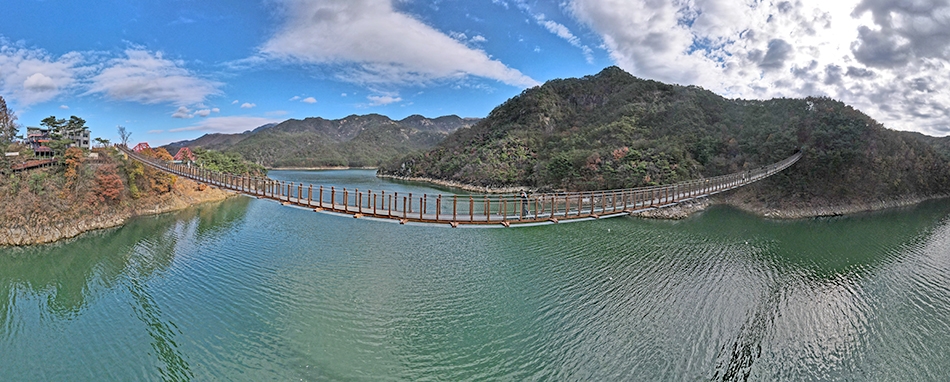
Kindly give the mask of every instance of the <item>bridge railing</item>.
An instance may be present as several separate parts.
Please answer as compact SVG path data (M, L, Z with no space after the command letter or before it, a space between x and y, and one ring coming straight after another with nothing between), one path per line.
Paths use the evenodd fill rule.
M774 164L736 173L661 186L579 192L535 193L523 198L517 194L470 195L413 193L317 186L310 184L280 181L268 178L241 176L211 171L202 168L165 162L138 154L124 147L119 148L135 159L161 170L217 186L264 198L318 210L349 214L358 217L373 217L399 220L403 222L420 222L457 224L511 224L608 217L664 206L737 188L768 177L789 167L801 157L801 152Z

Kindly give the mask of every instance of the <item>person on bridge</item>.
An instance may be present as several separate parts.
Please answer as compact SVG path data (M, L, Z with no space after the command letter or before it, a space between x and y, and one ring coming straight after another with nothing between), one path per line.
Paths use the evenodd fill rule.
M528 209L528 198L527 194L525 190L521 190L521 195L520 193L521 200L521 204L522 208L521 215L519 219L523 219L525 217L529 214Z

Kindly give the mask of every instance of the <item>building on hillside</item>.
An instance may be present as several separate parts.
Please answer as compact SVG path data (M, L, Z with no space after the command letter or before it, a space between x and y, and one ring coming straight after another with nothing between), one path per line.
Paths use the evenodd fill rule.
M27 130L26 144L34 151L34 155L39 157L52 156L52 150L47 146L51 139L49 132L49 129L43 129L35 127L28 127Z
M79 147L87 150L91 150L91 131L87 128L82 129L84 130L79 131L74 134L69 134L64 137L66 139L70 139L74 142L70 147Z
M27 127L27 144L33 148L34 152L38 152L37 148L49 146L47 145L52 139L51 130L37 127ZM91 133L88 128L84 128L83 130L65 135L62 139L68 139L73 142L68 147L79 147L87 150L91 150Z

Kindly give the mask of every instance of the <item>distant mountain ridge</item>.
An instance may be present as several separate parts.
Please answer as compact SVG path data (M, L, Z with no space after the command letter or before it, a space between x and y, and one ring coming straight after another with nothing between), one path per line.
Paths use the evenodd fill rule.
M341 119L331 120L318 117L306 118L302 120L290 119L277 124L261 126L253 130L238 134L207 134L194 140L176 142L165 146L172 154L181 147L202 148L239 153L246 159L269 168L292 167L325 167L329 166L372 167L406 154L431 148L451 133L461 128L469 127L480 119L464 118L452 115L431 119L416 114L397 121L379 114L351 115Z

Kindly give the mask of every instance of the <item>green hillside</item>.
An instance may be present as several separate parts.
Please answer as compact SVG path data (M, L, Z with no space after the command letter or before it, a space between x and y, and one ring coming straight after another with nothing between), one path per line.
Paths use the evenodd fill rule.
M666 184L689 179L720 175L779 161L801 148L805 157L792 168L754 187L762 204L787 206L843 204L950 192L950 169L947 157L935 150L937 139L918 139L909 134L888 130L864 114L840 102L826 98L780 99L765 101L731 100L694 86L687 87L640 79L612 66L598 74L578 79L554 80L526 91L502 104L472 128L459 130L428 152L408 156L381 167L380 174L450 180L478 186L526 186L538 189L588 190Z

